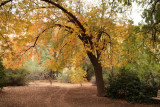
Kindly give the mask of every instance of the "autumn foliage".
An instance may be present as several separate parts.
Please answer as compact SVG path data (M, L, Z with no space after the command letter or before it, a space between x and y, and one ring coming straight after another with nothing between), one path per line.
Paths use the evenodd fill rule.
M98 96L105 96L103 76L103 70L107 69L109 71L114 75L114 67L119 67L123 66L128 67L133 64L145 65L139 56L145 57L148 60L147 61L152 59L151 56L149 60L147 55L153 56L158 60L158 56L155 51L159 49L158 47L159 41L159 27L158 17L156 13L159 8L155 9L154 8L152 13L148 10L144 11L144 16L148 25L144 25L135 26L131 20L127 17L131 11L131 7L132 1L122 0L115 1L109 0L103 0L98 2L97 6L87 6L83 3L78 3L71 0L70 1L60 0L33 0L29 1L25 0L20 1L8 0L0 0L1 5L0 6L1 11L0 12L0 28L1 52L3 60L4 65L8 68L16 69L17 68L24 68L24 63L28 60L34 60L38 61L39 65L44 67L48 70L61 71L65 68L72 68L72 67L76 70L70 74L71 80L74 82L80 81L85 81L86 72L83 68L83 66L89 59L93 66L95 74L97 86L97 90ZM155 5L159 5L159 1L155 2L151 2L154 4L151 7ZM137 1L137 3L145 4L146 2ZM146 16L148 14L154 17ZM152 18L155 17L155 21L154 22ZM140 53L143 51L144 53ZM139 62L136 60L140 60Z

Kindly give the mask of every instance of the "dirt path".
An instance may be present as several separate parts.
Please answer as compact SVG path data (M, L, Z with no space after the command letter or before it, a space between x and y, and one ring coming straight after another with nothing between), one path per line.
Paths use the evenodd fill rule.
M28 86L12 87L5 87L3 93L0 93L0 107L160 107L160 105L149 105L131 104L125 101L117 100L115 100L115 101L108 98L100 98L96 96L96 87L91 85L92 84L85 84L81 87L79 84L75 84L59 83L55 82L51 87L49 83L50 82L38 81L36 83L32 83Z

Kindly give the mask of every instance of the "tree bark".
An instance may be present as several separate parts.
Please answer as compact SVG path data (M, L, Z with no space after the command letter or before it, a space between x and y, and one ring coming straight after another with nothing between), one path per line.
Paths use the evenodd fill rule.
M104 82L102 72L102 66L100 62L99 64L99 62L95 55L94 56L91 52L87 52L87 54L90 60L93 65L95 73L96 80L97 90L97 95L98 97L102 97L106 96L105 89L104 91L105 86L104 88Z

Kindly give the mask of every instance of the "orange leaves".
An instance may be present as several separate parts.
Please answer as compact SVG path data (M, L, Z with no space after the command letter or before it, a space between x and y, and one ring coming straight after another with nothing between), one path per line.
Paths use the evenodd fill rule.
M23 67L23 63L24 59L17 58L14 56L10 54L7 59L6 57L3 61L5 67L8 68L16 69L17 68L22 68Z

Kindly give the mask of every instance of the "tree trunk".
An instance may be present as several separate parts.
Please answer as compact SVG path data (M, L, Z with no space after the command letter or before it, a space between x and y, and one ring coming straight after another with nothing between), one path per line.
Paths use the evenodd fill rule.
M87 54L90 60L93 65L95 73L96 80L97 90L97 96L102 97L104 97L106 94L104 88L104 84L102 72L102 68L101 63L98 62L98 60L95 55L94 56L91 52L87 52Z

